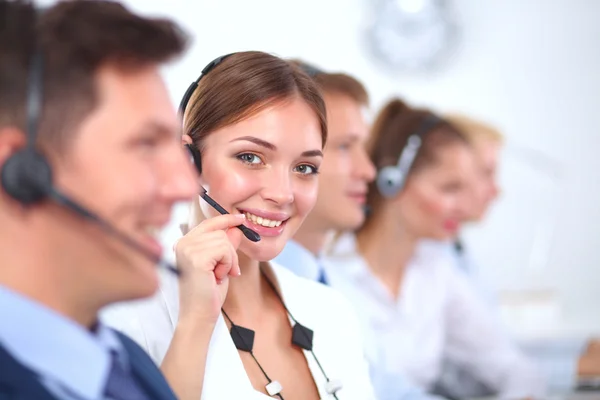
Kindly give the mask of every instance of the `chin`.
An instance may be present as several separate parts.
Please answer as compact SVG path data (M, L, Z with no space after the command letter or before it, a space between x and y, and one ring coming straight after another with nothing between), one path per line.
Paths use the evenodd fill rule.
M260 242L255 243L251 242L244 238L242 243L239 248L241 252L251 259L260 262L267 262L272 260L280 254L284 247L287 240L278 243L279 240L275 241L271 238L266 238L262 237Z
M355 230L361 227L365 220L365 215L361 207L361 209L346 213L345 215L340 215L334 229L338 230L351 231Z
M144 261L136 264L130 264L130 269L132 273L122 279L125 286L123 289L123 300L131 300L142 299L153 296L159 288L159 283L158 268L155 264ZM131 265L136 265L135 269L131 270Z

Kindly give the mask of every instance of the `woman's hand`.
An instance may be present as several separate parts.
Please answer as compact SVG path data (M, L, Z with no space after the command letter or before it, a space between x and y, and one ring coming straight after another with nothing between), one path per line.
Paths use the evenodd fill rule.
M191 230L175 244L175 252L178 267L181 271L179 290L180 303L179 322L196 326L215 323L218 317L227 292L229 277L239 276L240 272L236 250L240 243L243 233L235 227L242 224L245 216L229 214L207 219Z

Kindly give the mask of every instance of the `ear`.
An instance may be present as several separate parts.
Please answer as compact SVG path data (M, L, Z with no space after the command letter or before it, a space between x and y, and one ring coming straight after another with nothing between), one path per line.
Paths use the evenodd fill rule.
M2 167L8 158L19 150L26 146L26 137L21 130L14 127L5 127L0 129L0 169Z
M182 137L182 145L190 144L190 146L193 142L192 139L189 135L185 134Z

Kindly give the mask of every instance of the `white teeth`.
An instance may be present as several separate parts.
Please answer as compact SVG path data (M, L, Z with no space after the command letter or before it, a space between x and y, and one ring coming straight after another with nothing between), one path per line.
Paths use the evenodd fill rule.
M271 228L280 226L281 225L283 221L279 221L271 220L258 216L246 212L245 214L246 218L256 224L267 227L271 227Z

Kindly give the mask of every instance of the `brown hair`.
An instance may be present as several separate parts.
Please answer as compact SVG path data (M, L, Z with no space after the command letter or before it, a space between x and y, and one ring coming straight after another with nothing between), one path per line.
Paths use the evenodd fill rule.
M297 96L304 100L314 111L321 128L323 147L327 137L327 127L325 105L319 89L312 79L295 65L273 55L256 51L234 53L226 58L218 65L201 79L185 110L183 132L191 137L195 146L202 152L204 138L216 130L243 120L278 102Z
M315 81L324 93L335 94L346 96L350 98L359 104L365 106L369 106L369 97L367 91L362 83L350 75L341 72L331 73L322 70L310 64L300 60L296 59L291 61L306 71L310 71L310 74Z
M72 133L97 104L96 72L107 64L126 72L134 72L138 69L163 63L182 53L186 44L186 37L177 25L165 19L151 19L135 15L119 3L100 0L62 1L39 14L29 0L0 0L0 116L0 127L13 126L25 130L26 97L32 56L37 50L42 56L42 92L44 99L39 135L41 143L62 144L67 135Z
M372 161L378 170L384 167L396 164L402 151L406 145L409 137L423 127L424 123L432 114L429 110L412 108L399 99L393 99L386 104L378 115L372 129L372 133L367 146ZM468 145L466 138L459 130L445 120L441 120L431 129L421 135L422 143L409 171L409 175L435 162L440 149L457 144ZM376 182L372 182L369 189L367 203L372 210L376 210L383 199L377 188Z

